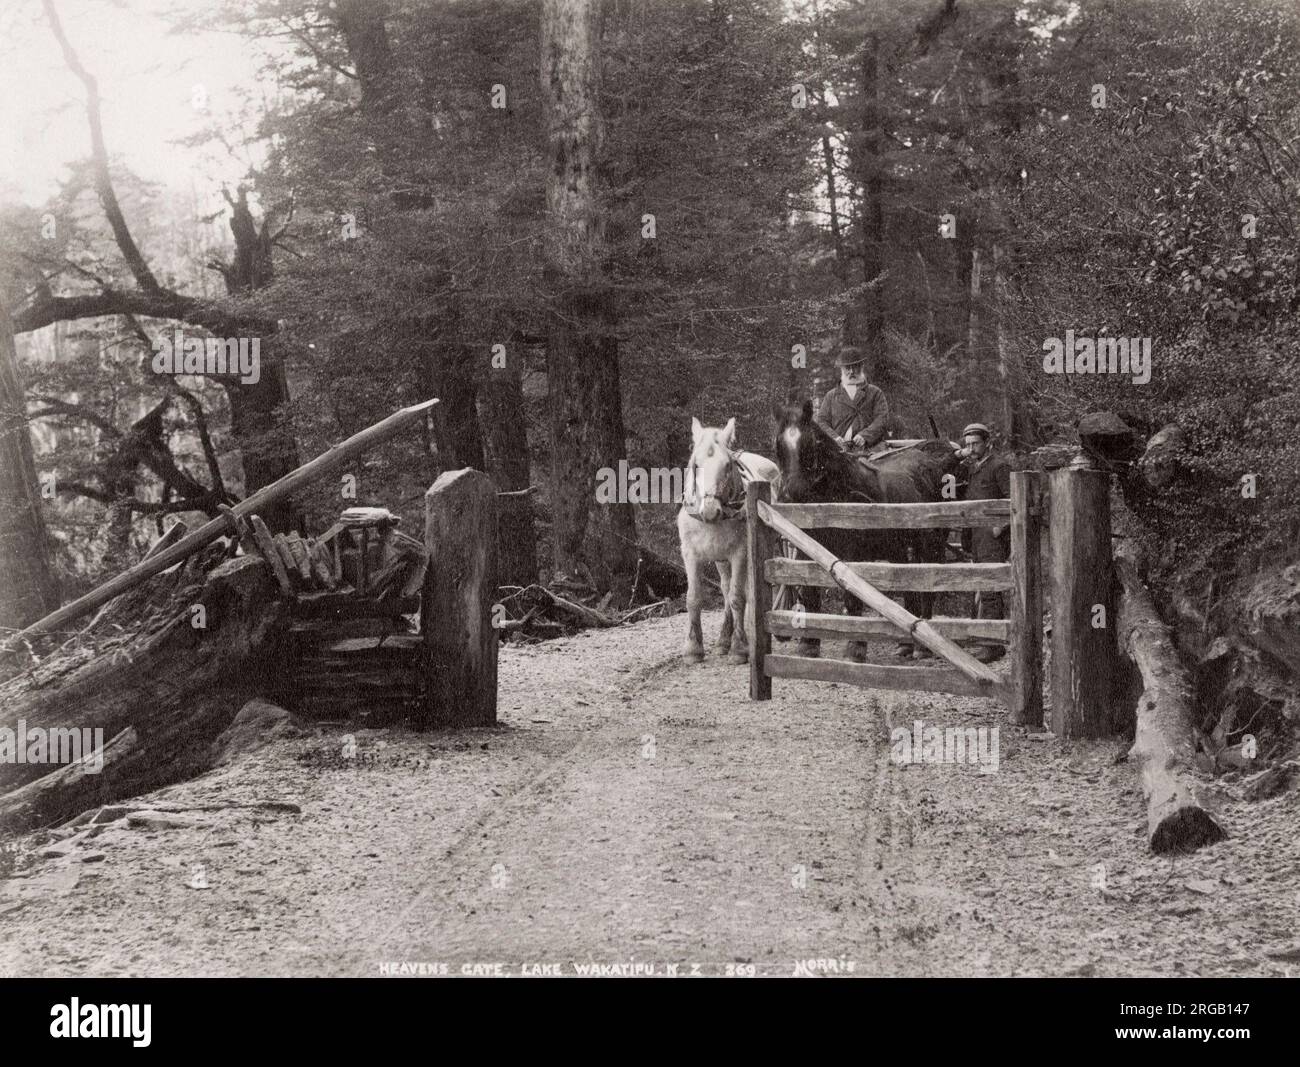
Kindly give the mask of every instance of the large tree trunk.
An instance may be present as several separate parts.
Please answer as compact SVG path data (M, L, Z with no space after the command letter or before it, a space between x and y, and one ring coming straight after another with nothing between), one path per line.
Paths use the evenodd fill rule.
M283 409L289 398L286 374L274 341L263 337L260 347L260 378L255 384L245 384L235 379L222 380L231 408L231 433L240 447L245 496L276 481L300 465L296 442L285 421ZM230 228L235 241L234 260L222 270L228 292L236 297L265 288L273 279L270 220L265 218L259 227L248 206L246 190L241 190L237 198L226 196L232 210ZM261 517L274 532L285 532L302 524L291 500L287 498L266 509Z
M42 509L27 418L25 394L18 368L13 328L7 308L0 304L0 636L5 630L22 629L59 606L59 590L50 565L50 546Z
M507 367L490 370L480 392L481 420L486 432L488 469L498 492L498 573L501 584L527 586L538 581L538 565L533 518L526 416L519 369L508 356Z
M487 352L465 343L462 310L458 302L454 300L438 314L411 320L410 328L418 334L413 346L422 353L423 388L427 396L437 396L440 400L434 421L437 446L439 471L457 470L468 467L482 471L486 468L485 449L477 408L481 382L487 374Z
M542 12L541 83L547 129L547 278L555 295L548 332L548 363L552 460L551 498L556 568L568 572L589 572L599 591L611 591L624 603L630 597L637 559L634 514L629 504L595 504L595 481L600 467L615 467L625 452L613 294L601 277L604 239L597 185L596 162L601 141L599 105L599 60L602 12L600 0L544 0Z
M1020 376L1015 354L1008 338L1004 316L1010 306L1007 277L1005 271L1005 252L1000 244L995 242L992 246L992 255L995 292L991 310L994 331L996 367L1001 390L1001 429L1010 448L1015 449L1022 444L1024 433L1017 400Z
M861 304L846 327L846 340L864 347L879 360L882 354L885 323L883 272L885 162L884 157L884 111L880 97L879 38L869 32L863 46L860 118L860 135L854 161L854 170L864 192L859 207L859 228L862 248L863 280L868 286Z
M244 477L244 497L272 483L299 466L297 446L292 434L285 426L283 407L289 399L284 370L279 361L263 358L260 381L253 385L224 382L231 409L231 433L239 446ZM286 499L266 509L263 518L275 532L285 532L301 523L291 499Z

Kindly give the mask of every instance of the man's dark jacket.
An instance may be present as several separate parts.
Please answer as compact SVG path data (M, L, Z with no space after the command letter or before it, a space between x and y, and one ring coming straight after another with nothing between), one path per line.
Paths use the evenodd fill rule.
M1007 499L1010 495L1010 478L1011 466L1009 458L994 452L978 468L972 460L967 462L969 477L965 498L969 500L990 499ZM983 527L972 530L971 553L975 562L1005 562L1009 557L1009 528L1005 525L999 536L995 537L991 529Z
M875 445L886 437L886 423L889 412L888 402L882 389L866 382L858 389L856 398L851 400L841 384L826 393L818 408L816 419L825 429L850 442L860 432L864 434L866 448Z

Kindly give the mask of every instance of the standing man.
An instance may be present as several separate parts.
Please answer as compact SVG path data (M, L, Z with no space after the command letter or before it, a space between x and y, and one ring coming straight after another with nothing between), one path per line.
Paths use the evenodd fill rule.
M885 439L889 406L883 390L866 382L866 353L856 347L844 346L838 353L837 362L840 372L840 384L825 394L818 407L816 421L846 448L864 450Z
M965 498L969 500L988 499L1007 499L1010 495L1010 463L1008 458L995 452L990 440L990 429L982 423L972 423L965 427L962 438L963 447L957 454L962 457L968 482ZM975 563L1000 563L1009 560L1009 527L977 527L971 531L971 556ZM1003 594L985 591L978 594L977 618L1006 618ZM1005 655L1005 645L1001 643L980 643L972 654L982 662L989 663Z

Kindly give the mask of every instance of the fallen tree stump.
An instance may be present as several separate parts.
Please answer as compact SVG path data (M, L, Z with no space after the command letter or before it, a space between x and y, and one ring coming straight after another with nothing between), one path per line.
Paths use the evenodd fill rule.
M1200 802L1192 770L1196 762L1192 722L1193 688L1188 674L1179 661L1169 627L1160 619L1151 596L1140 579L1137 560L1130 545L1122 543L1115 556L1115 572L1121 587L1118 616L1118 647L1133 662L1141 676L1143 689L1137 703L1135 740L1130 755L1140 763L1144 793L1148 802L1147 835L1153 853L1190 851L1223 840L1227 835Z
M100 773L87 773L77 765L53 767L48 763L0 762L0 824L14 831L62 821L90 807L146 792L206 771L213 764L213 742L230 726L241 706L267 688L276 670L276 655L290 613L267 564L255 555L226 560L207 573L200 568L222 554L219 550L193 558L184 568L158 576L122 597L77 646L0 685L0 726L16 732L20 721L29 737L33 729L102 730L106 759Z

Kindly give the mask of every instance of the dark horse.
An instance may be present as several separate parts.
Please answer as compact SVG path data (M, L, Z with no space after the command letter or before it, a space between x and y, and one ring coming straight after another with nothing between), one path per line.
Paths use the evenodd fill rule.
M951 445L937 438L866 464L846 452L814 419L812 401L799 405L778 406L774 411L777 422L776 454L782 474L782 503L828 503L843 502L902 503L940 501L944 474L955 471L958 461ZM946 530L870 530L814 529L807 532L842 560L857 561L940 563L944 558ZM931 618L935 593L906 593L903 601L908 610L922 618ZM820 611L821 591L815 586L799 589L799 600L807 612ZM806 638L800 641L800 654L819 656L820 641ZM849 615L862 615L865 606L853 595L845 594ZM860 662L866 658L863 642L850 643L850 658ZM913 651L910 640L900 640L898 655L910 656Z

